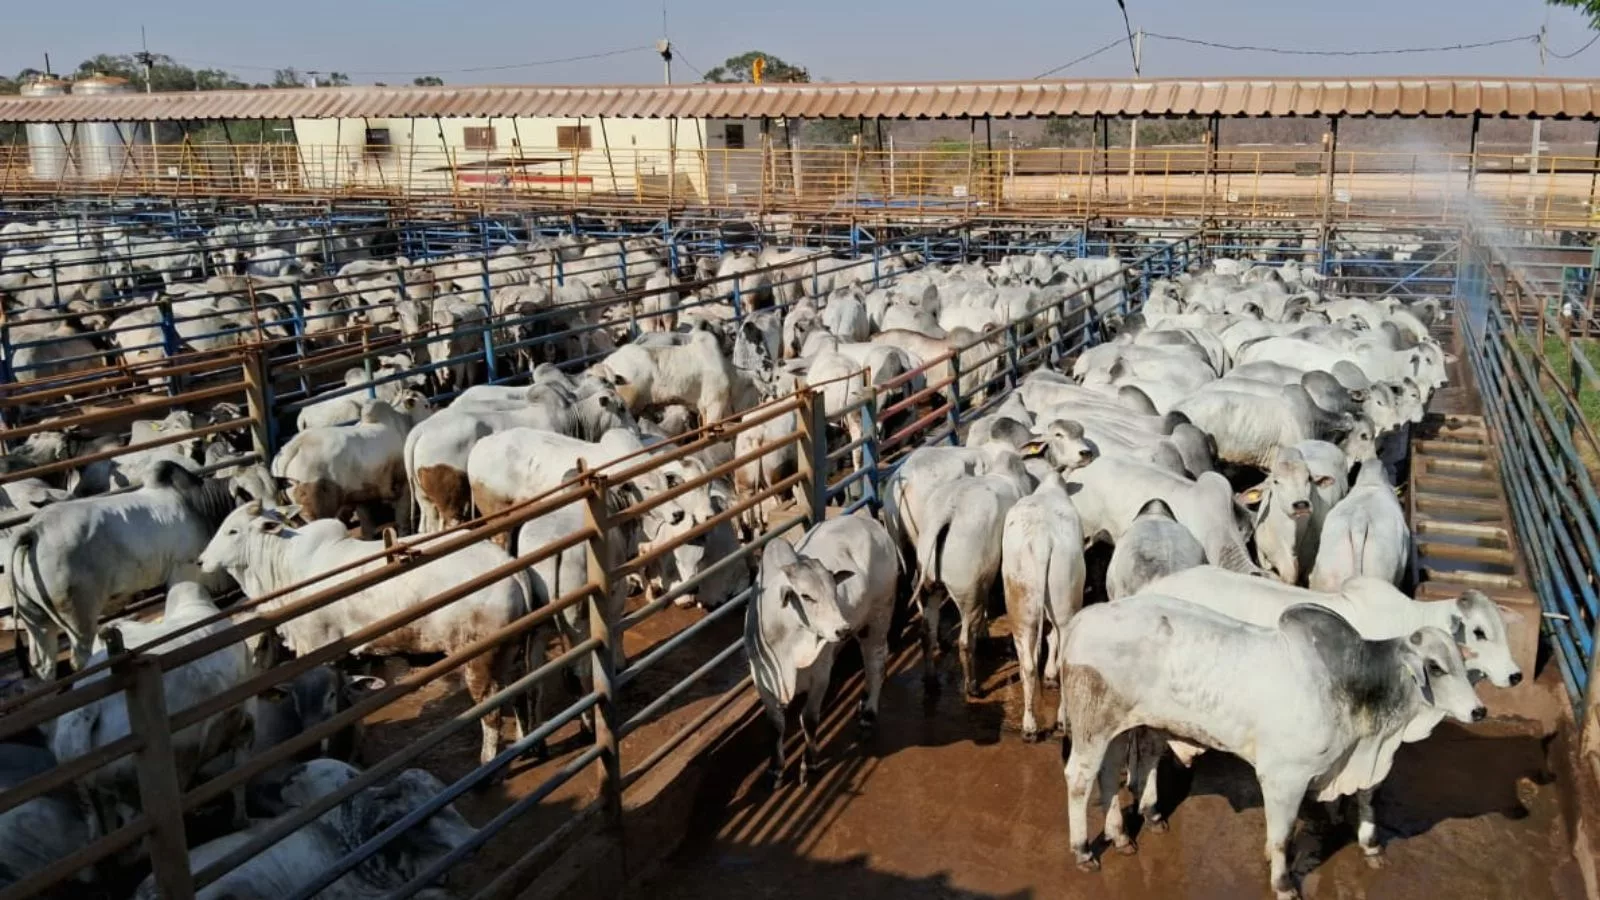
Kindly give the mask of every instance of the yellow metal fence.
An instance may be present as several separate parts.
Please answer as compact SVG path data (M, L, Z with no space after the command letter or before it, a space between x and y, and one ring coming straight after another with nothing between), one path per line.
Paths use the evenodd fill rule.
M1170 147L1127 149L999 149L965 142L892 152L856 147L802 149L552 148L443 149L414 146L185 144L118 148L118 165L77 166L72 151L0 147L0 192L8 196L44 194L259 198L440 197L470 205L606 206L677 205L719 208L833 210L891 206L923 213L1015 213L1078 217L1111 213L1160 217L1309 217L1332 220L1372 218L1456 222L1475 212L1501 219L1570 227L1597 226L1597 158L1349 150Z

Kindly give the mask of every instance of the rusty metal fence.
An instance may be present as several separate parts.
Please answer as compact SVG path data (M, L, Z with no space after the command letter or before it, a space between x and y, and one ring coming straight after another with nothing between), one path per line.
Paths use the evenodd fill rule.
M1599 162L1592 156L1527 156L1511 154L1346 149L1174 146L1138 148L998 148L975 137L911 149L885 149L862 140L845 147L788 148L768 141L748 148L703 147L700 140L669 147L613 146L608 140L591 147L486 146L478 149L413 142L368 146L356 143L130 145L108 177L84 181L65 168L53 178L35 178L26 147L0 148L0 192L10 196L144 196L186 198L435 198L470 207L511 208L695 207L738 210L830 211L890 208L917 215L995 212L1058 217L1126 215L1310 218L1327 221L1397 219L1442 223L1479 215L1543 226L1594 228Z

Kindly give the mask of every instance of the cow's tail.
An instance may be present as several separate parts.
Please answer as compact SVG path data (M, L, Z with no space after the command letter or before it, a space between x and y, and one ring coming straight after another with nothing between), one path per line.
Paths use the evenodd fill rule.
M23 631L27 627L21 610L25 602L38 608L58 627L75 638L75 630L62 616L48 595L36 596L26 590L27 578L24 573L29 567L27 562L38 546L38 533L31 527L24 527L15 534L7 571L13 606L13 620L19 623L18 631ZM31 671L31 661L25 648L27 642L21 639L22 635L18 633L16 643L19 668L24 674L49 679L54 679L54 672L40 673ZM56 648L51 647L49 651L53 657ZM42 580L35 578L43 588Z
M942 552L953 520L947 517L936 526L922 532L917 549L918 570L911 600L913 605L920 608L921 598L925 588L942 581Z
M37 544L37 536L31 528L24 527L17 532L13 541L10 557L7 561L7 575L13 608L11 612L14 628L14 643L19 669L25 676L35 675L31 670L31 664L23 635L21 608L24 596L23 591L22 565L29 552Z

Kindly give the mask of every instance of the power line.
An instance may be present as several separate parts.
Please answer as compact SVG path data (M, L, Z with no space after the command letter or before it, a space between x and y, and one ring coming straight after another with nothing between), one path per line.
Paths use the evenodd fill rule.
M1550 56L1560 59L1571 59L1585 52L1598 41L1600 41L1600 32L1597 32L1589 41L1579 48L1571 53L1567 54L1558 53L1552 50L1546 49Z
M1034 80L1041 79L1091 59L1130 41L1132 37L1122 37L1091 52L1061 65L1034 76Z
M681 62L699 77L701 81L705 81L705 75L703 71L697 67L683 55L681 47L675 45L673 49L674 53L674 57L677 61Z
M440 70L379 71L349 71L342 73L354 76L389 76L466 74L537 67L611 57L644 51L654 52L654 46L636 46L581 55L508 64ZM190 59L181 59L177 60L190 65L258 71L277 71L283 67L207 62Z
M1146 32L1146 37L1224 50L1305 56L1348 57L1409 54L1469 50L1501 45L1538 41L1538 33L1485 41L1450 45L1362 50L1317 50L1228 44L1180 36Z

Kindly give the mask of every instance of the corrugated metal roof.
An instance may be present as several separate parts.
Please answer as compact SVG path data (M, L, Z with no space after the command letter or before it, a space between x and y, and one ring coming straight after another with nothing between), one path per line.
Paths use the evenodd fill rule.
M1600 80L1512 79L1469 77L1341 79L1205 79L899 83L769 84L765 85L364 87L77 96L0 98L0 122L59 122L289 118L540 117L722 118L726 117L935 118L1048 115L1225 116L1471 116L1600 119Z

